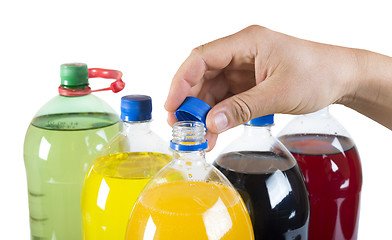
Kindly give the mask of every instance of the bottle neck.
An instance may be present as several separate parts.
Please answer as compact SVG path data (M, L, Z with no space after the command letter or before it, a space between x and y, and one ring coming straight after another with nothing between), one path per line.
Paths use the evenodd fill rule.
M171 147L173 151L173 160L200 161L205 162L205 152L207 145L205 138L204 139L205 131L204 124L199 122L195 122L189 121L190 122L183 121L185 122L178 122L173 125L173 138L171 143Z
M202 123L194 122L178 122L173 126L172 135L173 137L172 142L173 142L180 145L197 145L201 144L205 141L204 137L205 133L204 126Z
M146 134L151 132L150 123L151 125L151 120L146 120L148 121L139 122L123 121L124 131L129 133L132 134Z
M59 86L58 90L60 96L71 97L76 97L85 96L91 94L91 89L88 85L74 86L68 86L60 85L60 88Z
M261 126L251 125L244 125L244 134L248 136L268 137L272 136L271 131L271 127L272 125Z

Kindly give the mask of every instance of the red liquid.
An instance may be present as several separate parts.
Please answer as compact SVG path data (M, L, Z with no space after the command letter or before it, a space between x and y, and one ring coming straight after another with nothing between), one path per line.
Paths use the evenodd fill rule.
M361 165L358 153L353 143L349 138L341 136L316 134L307 134L305 135L297 134L295 135L287 135L280 138L282 142L290 151L296 159L303 173L309 194L311 209L309 228L309 240L326 240L357 239L359 215L360 195L362 184L362 174Z

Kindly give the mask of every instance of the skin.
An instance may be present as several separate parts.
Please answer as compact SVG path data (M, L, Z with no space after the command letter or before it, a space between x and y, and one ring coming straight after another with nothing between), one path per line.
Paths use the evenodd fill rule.
M342 104L355 110L378 122L388 128L392 130L392 58L364 50L328 45L300 39L270 30L260 26L250 26L232 35L225 37L195 48L190 55L180 67L173 79L165 105L168 114L168 123L172 126L176 121L174 113L188 95L197 97L208 103L212 108L207 117L207 134L210 150L214 147L218 134L257 117L275 113L296 114L304 114L314 112L334 103Z

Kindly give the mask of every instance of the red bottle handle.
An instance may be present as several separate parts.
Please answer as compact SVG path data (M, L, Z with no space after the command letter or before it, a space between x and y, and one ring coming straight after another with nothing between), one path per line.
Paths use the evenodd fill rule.
M100 78L111 79L115 79L115 81L111 83L110 87L101 89L93 90L91 92L105 91L110 90L116 93L124 89L125 85L121 78L122 78L122 72L115 70L104 69L98 68L92 68L88 69L89 74L89 78Z
M117 70L113 70L98 68L91 68L89 69L88 70L89 78L96 78L115 79L115 81L111 83L110 87L106 88L93 90L92 91L90 87L87 87L83 89L70 89L60 86L58 90L59 90L60 95L65 96L73 97L76 96L82 96L90 94L92 92L106 91L110 90L114 92L115 93L119 92L124 89L125 85L121 78L122 78L122 72L121 72Z

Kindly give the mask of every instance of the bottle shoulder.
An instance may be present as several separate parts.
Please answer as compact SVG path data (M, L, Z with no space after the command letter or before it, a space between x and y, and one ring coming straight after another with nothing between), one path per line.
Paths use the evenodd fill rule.
M173 154L173 160L158 172L151 180L147 188L155 186L160 184L164 182L183 181L194 182L192 181L201 182L214 182L228 187L232 187L231 183L227 179L216 167L211 164L207 163L203 157L190 159L184 158L180 158L176 157L176 153Z
M167 164L171 161L171 156L165 154L153 152L124 152L122 153L117 153L106 155L95 160L92 166L92 170L99 174L113 178L150 178L154 175Z
M323 109L321 111L309 114L297 116L292 119L281 131L278 135L278 137L282 142L293 154L298 153L310 155L327 154L336 154L343 153L356 146L352 138L348 132L328 111L328 109Z
M96 112L103 113L107 113L117 115L115 111L110 105L100 98L92 94L88 94L88 95L76 97L69 97L57 95L50 100L39 109L36 114L35 117L54 114L71 113L92 113ZM117 121L119 119L117 116Z
M249 134L249 132L245 132L225 148L215 161L215 165L222 168L237 172L254 174L274 172L278 170L284 171L293 167L297 164L293 156L279 140L270 134L264 134L260 135L256 134Z
M172 154L169 150L169 143L164 140L153 131L149 128L149 123L135 123L131 125L125 122L121 122L120 126L121 130L109 143L105 149L103 155L113 154L113 153L136 152L143 152L160 153L170 155Z
M238 138L233 141L226 147L223 149L222 153L238 151L248 151L269 152L274 151L286 154L290 154L289 153L283 144L275 137L269 134L257 135L259 134L250 134L244 131Z
M48 130L71 131L94 129L106 127L113 125L119 122L119 117L109 105L97 97L90 94L82 97L72 97L56 96L49 101L42 107L38 111L31 121L31 125L40 128Z
M279 138L283 136L289 135L302 134L317 134L330 135L341 136L351 138L350 134L348 132L340 122L336 120L336 118L328 112L317 113L305 115L296 116L282 129L278 135Z

